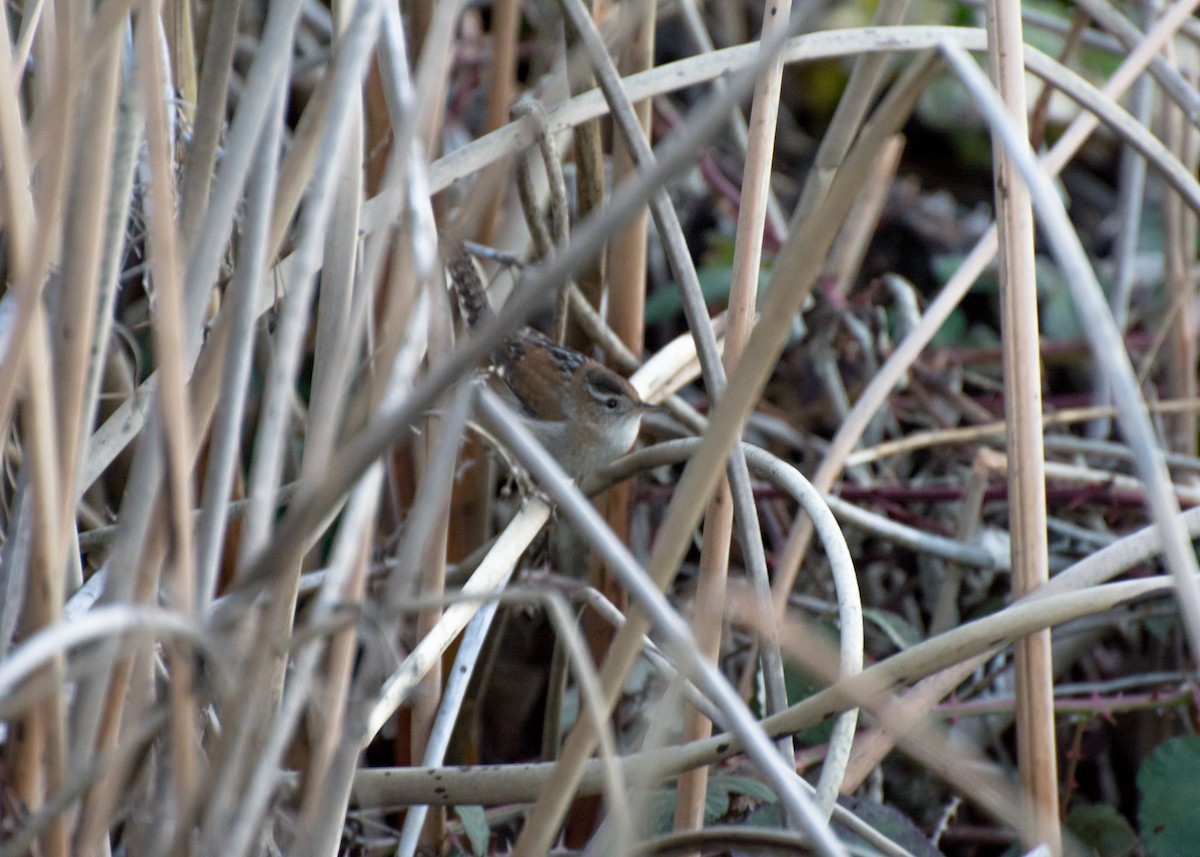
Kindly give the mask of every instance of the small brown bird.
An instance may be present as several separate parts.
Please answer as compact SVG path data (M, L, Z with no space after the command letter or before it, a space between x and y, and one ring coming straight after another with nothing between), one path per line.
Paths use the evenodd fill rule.
M608 464L629 450L636 440L644 411L650 408L625 378L585 355L559 345L535 330L526 327L505 339L492 355L493 365L508 397L533 433L570 476L577 479ZM473 259L463 251L448 262L448 273L463 315L470 327L475 328L493 314Z

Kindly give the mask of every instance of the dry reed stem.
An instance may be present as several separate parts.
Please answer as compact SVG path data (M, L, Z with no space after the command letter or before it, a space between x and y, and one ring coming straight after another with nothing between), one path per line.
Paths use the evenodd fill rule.
M1003 147L993 144L993 156L1002 301L1001 326L1008 453L1012 465L1008 470L1010 514L1012 593L1014 601L1045 583L1049 579L1041 392L1042 384L1034 244L1034 220L1030 193ZM1059 826L1057 752L1055 737L1050 633L1046 630L1017 642L1014 667L1018 700L1017 717L1018 767L1024 794L1018 803L1026 847L1044 844L1055 857L1062 853L1062 835ZM1023 36L1019 11L1014 5L989 1L987 11L990 73L1018 135L1029 139L1024 66L1021 61Z
M783 65L777 57L755 82L749 122L739 215L737 222L727 317L727 331L722 359L727 375L737 366L755 316L763 240L766 222ZM705 514L699 571L692 623L702 653L716 664L719 660L726 608L726 596L734 507L728 478L722 478ZM678 780L674 825L676 830L696 829L703 825L708 769L699 768ZM773 713L788 705L776 648L767 632L768 644L763 654L767 713ZM766 3L760 43L769 44L786 34L792 6L790 0ZM710 736L713 724L696 707L685 708L684 741L694 741ZM795 757L792 741L787 737L778 743L783 758L790 761ZM766 574L754 578L762 582L762 595L771 598ZM791 826L799 826L799 819L789 819Z
M1198 364L1197 327L1196 311L1193 303L1196 290L1191 273L1197 254L1197 216L1176 193L1168 193L1163 201L1166 298L1171 302L1170 323L1166 341L1165 392L1170 398L1195 397L1198 386L1196 368ZM1196 127L1188 122L1182 110L1164 102L1164 134L1167 144L1182 164L1194 170L1200 155L1200 145ZM1187 455L1197 455L1197 422L1195 414L1184 412L1168 417L1165 428L1166 448ZM1197 72L1197 54L1193 46L1173 44L1166 57L1176 66L1183 65L1185 73L1195 80Z
M577 216L582 219L600 210L604 204L606 178L601 123L598 118L578 124L573 131L574 160L576 171L576 200ZM576 279L581 294L594 311L599 311L606 279L606 251L602 250L594 262L577 274ZM590 70L580 64L568 64L568 84L571 96L577 96L595 87L595 80ZM576 349L583 349L589 341L576 321L568 329L567 344ZM570 29L565 28L567 50L570 55L577 41Z
M601 284L608 283L607 321L614 334L634 355L642 354L645 334L644 316L650 246L650 210L643 208L610 240L591 277L598 283L592 286L593 300L598 309L602 304ZM659 0L640 0L632 4L592 4L601 23L606 16L627 34L615 56L623 78L654 68ZM614 185L637 176L641 146L649 147L653 140L654 102L649 98L631 103L631 115L620 121L612 143L611 166ZM633 507L632 484L617 484L597 501L614 532L625 544L630 542ZM588 582L627 612L630 598L619 584L617 574L594 553L588 560ZM599 806L585 801L575 805L567 827L567 844L583 844L598 824ZM615 636L611 627L588 614L584 626L594 663L603 663ZM568 27L571 33L570 43L579 43L579 50L587 56L587 39L576 32L577 27ZM596 71L593 67L588 76L595 81ZM638 146L628 137L636 133Z

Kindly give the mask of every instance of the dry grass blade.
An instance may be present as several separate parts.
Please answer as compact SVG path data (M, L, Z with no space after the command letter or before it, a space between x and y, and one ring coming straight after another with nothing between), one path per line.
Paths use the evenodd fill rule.
M995 854L1016 839L1070 854L1079 812L1108 802L1139 847L1134 791L1109 788L1194 720L1200 601L1191 540L1200 530L1197 441L1194 288L1197 140L1194 0L1175 0L1135 26L1105 0L1086 0L1087 17L993 3L1007 117L977 67L989 34L927 6L887 0L868 17L852 4L653 3L287 2L116 0L99 4L29 0L0 23L0 857L441 853L625 853L803 847L819 852ZM480 255L509 268L488 284L491 320L461 331L447 294L443 254L481 243ZM535 438L617 447L639 419L645 447L568 482ZM1045 82L1036 120L1055 144L1035 163L1021 120L1025 72ZM997 234L984 208L992 194L988 122L1003 145ZM921 839L901 845L867 825L877 811L900 814ZM515 163L533 153L552 178L548 216L535 169L521 189ZM515 416L494 393L532 378L542 385ZM480 378L481 367L516 367L519 348L534 351L532 377ZM998 247L1006 277L1003 326L986 288ZM567 351L517 328L545 328L553 306ZM1018 759L1037 810L1010 789ZM987 117L941 101L961 97L964 82ZM1037 257L1025 181L1048 254ZM542 248L530 253L531 231L549 221ZM589 362L604 355L632 385ZM1015 13L1040 29L1035 50ZM443 671L468 624L452 676ZM822 549L806 557L812 520Z

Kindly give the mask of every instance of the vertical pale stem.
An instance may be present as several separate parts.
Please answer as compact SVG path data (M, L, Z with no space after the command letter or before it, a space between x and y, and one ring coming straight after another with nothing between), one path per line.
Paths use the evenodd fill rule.
M226 100L234 53L241 0L215 0L210 6L201 70L193 113L192 133L180 180L181 196L180 230L186 248L193 248L208 202L213 170L224 124Z
M489 67L489 87L487 108L485 120L485 131L489 132L507 124L515 90L514 81L517 34L519 23L519 5L517 0L498 0L493 6L491 33L491 61Z
M193 120L198 90L193 22L195 12L189 0L169 0L164 4L162 17L171 59L171 77L179 94L178 108L182 119L189 123Z
M45 315L35 306L32 321L34 328L28 339L27 362L29 398L22 406L21 424L26 443L32 495L33 522L29 563L26 571L29 581L25 622L27 634L60 622L63 602L63 541L57 528L58 490L61 484L55 453L56 427L53 418L52 397L53 385L50 378ZM33 790L19 792L21 799L35 809L60 792L66 777L67 740L63 658L58 655L40 672L48 687L43 697L29 709L24 725L29 734L21 749L28 748L30 766L16 784ZM68 853L66 819L60 815L41 836L42 852L50 857L64 857Z
M1197 395L1197 359L1195 293L1192 270L1196 254L1196 217L1178 193L1167 191L1165 199L1165 278L1170 310L1170 328L1166 341L1165 395L1170 398L1191 398ZM1185 166L1195 170L1197 132L1173 102L1167 101L1164 106L1167 144ZM1166 443L1171 451L1194 457L1197 449L1197 415L1193 412L1182 412L1166 417ZM1193 79L1195 52L1186 42L1172 46L1176 62Z
M813 167L806 177L800 199L793 214L793 224L801 223L816 210L836 177L869 110L880 92L887 69L888 57L882 53L858 57L834 115L818 149ZM811 522L803 514L794 526L784 551L776 564L773 587L777 618L782 618L799 570L800 560L812 534ZM884 0L876 10L874 21L877 26L888 26L901 22L909 7L909 0ZM829 487L813 480L824 491Z
M72 479L72 486L62 495L62 533L69 533L73 525L77 493L74 487L92 418L88 385L89 378L99 374L105 355L105 343L92 340L97 327L97 312L105 234L96 224L103 223L111 180L121 47L115 39L105 47L105 54L89 84L87 100L79 105L85 113L83 130L77 130L74 172L71 189L72 199L65 216L66 244L72 250L63 257L61 284L52 317L51 332L54 350L56 408L62 476Z
M640 354L644 339L643 318L646 277L648 211L644 207L625 229L615 234L609 243L606 264L600 262L579 280L589 300L599 309L605 267L610 281L608 320L614 332L633 354ZM627 75L650 68L653 62L653 44L655 28L655 11L652 3L640 3L625 12L637 14L639 22L630 30L620 62L622 72ZM630 507L629 484L615 486L597 500L615 534L628 541ZM589 569L589 583L624 612L628 603L627 594L616 585L598 557L592 557ZM583 626L593 658L600 663L614 634L611 626L585 611ZM616 186L636 169L628 149L618 134L613 141L613 181ZM589 201L593 206L601 203L603 191L603 165L581 160L581 167L587 165L590 171L601 168L599 188L594 172L586 184L593 196L599 190L600 196ZM634 104L639 126L650 140L651 102L647 100ZM591 123L576 130L576 143L599 145L599 124ZM579 42L573 30L568 27L568 46ZM604 15L605 3L596 3L594 13L598 16ZM587 148L578 148L577 159L589 158ZM594 84L594 77L588 71L585 81Z
M692 618L693 633L703 656L714 664L719 662L726 599L733 506L728 478L723 475L705 513L697 585ZM708 774L707 766L701 766L681 774L677 785L674 824L676 830L698 829L703 826ZM688 742L709 738L712 732L712 722L698 709L685 703L683 741Z
M643 339L643 313L645 289L648 211L644 207L636 218L631 218L628 228L616 235L610 244L609 265L611 283L609 315L610 324L619 337L635 354L640 352ZM637 14L637 23L632 29L622 57L622 73L628 76L650 68L653 63L653 48L655 32L656 3L646 0L625 12ZM619 185L624 178L637 170L628 148L617 134L614 144L614 184ZM650 139L652 101L644 100L633 105L645 138Z
M324 680L314 692L323 703L322 732L316 739L309 773L315 785L305 790L301 817L314 817L326 796L324 786L337 748L338 738L343 731L354 664L358 651L357 629L352 627L335 634L330 641L325 663ZM368 541L364 539L356 563L356 567L346 587L345 603L358 604L362 601L369 572L370 548Z
M520 20L518 0L497 0L492 7L490 38L491 55L487 74L488 98L484 123L484 133L489 133L508 123L515 92L516 49ZM486 212L478 240L484 243L491 243L503 197L495 196L490 211Z
M60 622L64 597L67 536L64 523L72 521L69 484L72 474L60 461L61 445L76 443L77 407L69 413L73 424L61 426L47 320L42 302L43 273L53 254L60 252L61 224L73 154L74 114L74 85L79 66L75 49L80 23L77 8L56 8L54 17L61 31L61 39L47 45L37 82L42 89L32 112L50 117L34 123L56 136L43 138L47 145L34 189L36 200L27 195L27 134L3 141L5 155L15 155L15 174L5 189L10 237L9 270L17 300L16 317L11 323L0 386L6 386L2 434L7 438L12 394L22 373L26 379L20 421L31 500L30 546L24 573L27 583L23 631L26 636ZM40 672L47 689L28 710L23 724L29 736L17 745L18 770L13 782L19 796L33 809L58 796L67 777L69 752L63 658L57 655ZM58 815L41 835L39 852L52 857L64 857L70 851L66 816ZM4 121L6 135L20 134L20 112ZM72 373L71 404L77 403L81 386L80 373ZM16 224L13 219L32 202L28 224ZM19 332L26 335L23 363Z
M573 131L574 157L576 169L576 207L578 220L582 220L603 206L605 193L605 169L601 120L597 118L580 124ZM593 309L600 310L606 271L605 253L601 251L594 261L576 274L576 284ZM595 78L590 69L579 64L568 62L568 84L572 95L578 95L596 86ZM566 344L580 351L589 345L589 338L577 323L568 324ZM565 29L569 56L572 47L578 41L570 27ZM590 3L594 15L604 4Z
M995 145L994 159L1001 284L1004 379L1009 465L1010 520L1013 598L1018 598L1048 581L1048 564L1042 426L1040 359L1034 253L1034 226L1030 194L1016 168L1001 146ZM1017 702L1016 719L1020 777L1041 839L1056 855L1061 853L1061 836L1058 826L1057 778L1050 634L1047 630L1017 642L1015 660ZM1020 5L1002 0L988 0L987 13L991 74L1022 136L1028 138Z
M727 374L732 374L745 346L754 319L767 208L783 65L778 58L757 79L752 104L742 188L742 200L736 232L725 346L723 361ZM728 479L723 477L705 515L698 587L692 628L704 656L714 663L719 659L725 606L733 506ZM679 777L675 817L676 830L702 827L708 769L701 766ZM767 0L761 42L769 42L786 31L791 11L791 0ZM711 735L712 723L697 708L686 707L684 741L703 740ZM792 761L792 743L788 738L782 747L788 759Z
M643 207L623 231L616 233L609 243L607 261L609 292L608 320L614 332L634 354L641 354L644 338L644 312L649 212ZM642 0L628 6L619 7L621 15L632 15L634 22L619 58L621 73L631 75L652 67L657 11L656 0ZM626 544L630 534L630 485L624 484L613 488L600 499L600 507L613 530ZM582 799L575 805L568 827L568 844L582 844L591 833L599 805L595 799ZM590 584L623 610L628 603L627 594L618 587L612 574L597 556L590 560L589 579ZM593 659L599 664L608 652L613 636L611 627L589 612L585 613L584 630ZM637 170L633 155L619 135L615 135L613 146L613 183L617 185ZM649 99L633 104L638 124L647 140L651 140L652 104ZM606 3L595 3L594 14L599 18L605 14ZM598 269L589 274L593 291L597 277L604 276Z
M154 348L160 368L159 402L166 447L170 545L174 574L171 582L171 602L184 615L192 615L195 601L191 485L192 439L187 390L188 362L185 354L183 278L175 220L160 213L176 211L174 162L170 146L164 89L165 74L152 27L138 28L137 47L145 103L148 156L151 174L150 201L156 216L150 223L150 259L155 286L156 308ZM189 813L193 795L195 719L190 655L173 647L167 651L171 676L169 691L172 713L171 760L177 815Z
M442 669L437 665L425 674L414 696L411 711L410 758L414 764L425 757L434 723L440 706L443 692ZM424 596L435 600L445 592L446 563L450 513L448 496L440 507L432 525L420 570L420 591ZM419 480L454 481L454 472L436 472L436 449L448 440L443 435L447 428L440 419L430 420L422 443L414 444L419 462ZM429 325L430 335L428 359L435 363L451 350L449 317L435 310L434 319ZM441 848L446 836L446 812L444 807L430 807L421 834L421 842L435 851ZM443 609L436 603L417 613L416 639L425 639L443 618Z

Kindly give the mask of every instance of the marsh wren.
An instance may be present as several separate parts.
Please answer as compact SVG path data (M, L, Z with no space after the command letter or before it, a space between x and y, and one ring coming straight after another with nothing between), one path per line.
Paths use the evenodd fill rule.
M505 338L492 355L493 366L505 393L533 433L570 476L577 479L614 461L632 447L638 434L643 412L652 407L643 402L634 387L623 377L586 355L559 345L533 329L525 328ZM463 251L448 262L449 277L467 325L474 328L493 314L474 261Z

